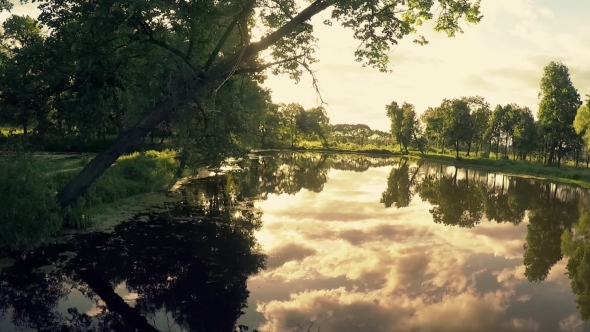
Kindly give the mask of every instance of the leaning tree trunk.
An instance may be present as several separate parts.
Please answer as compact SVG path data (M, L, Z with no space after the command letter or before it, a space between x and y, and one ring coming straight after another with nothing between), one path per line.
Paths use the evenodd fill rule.
M263 66L258 70L254 68L244 68L238 69L239 63L244 63L291 33L303 23L315 15L331 6L332 1L317 0L303 10L282 27L255 43L250 44L238 52L229 56L210 69L206 70L218 53L233 27L230 25L206 64L198 74L194 74L191 79L187 80L186 88L178 90L158 105L135 126L119 136L107 149L100 153L77 174L57 195L57 200L62 208L69 206L86 193L92 184L133 144L143 135L152 130L161 122L167 119L176 108L181 107L191 100L194 95L209 85L221 79L228 79L232 73L243 73L261 71L268 67Z
M413 129L412 134L420 152L422 156L425 156L425 153L423 148L420 142L420 141L417 136L415 131Z
M80 196L84 195L91 185L124 153L143 136L170 114L176 107L180 106L189 100L192 94L188 92L188 89L182 89L174 95L177 98L168 98L158 106L136 126L121 135L105 150L100 153L89 163L58 193L57 197L59 204L63 207L67 207L76 201ZM200 90L195 87L192 91Z

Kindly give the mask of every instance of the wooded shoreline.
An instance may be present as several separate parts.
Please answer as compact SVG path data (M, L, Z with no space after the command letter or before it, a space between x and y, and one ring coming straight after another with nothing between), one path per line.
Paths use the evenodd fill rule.
M417 151L412 151L408 154L404 154L400 152L381 149L377 150L373 149L345 150L325 148L318 149L312 148L294 147L296 148L270 149L264 149L253 151L251 153L259 153L281 151L306 152L340 154L353 154L392 157L405 157L416 160L421 160L434 161L442 164L465 168L478 169L510 176L533 178L539 180L571 185L582 188L590 188L590 171L585 167L575 167L564 165L561 168L549 167L539 162L532 162L501 159L473 158L456 158L452 155L434 154L428 154L424 157Z

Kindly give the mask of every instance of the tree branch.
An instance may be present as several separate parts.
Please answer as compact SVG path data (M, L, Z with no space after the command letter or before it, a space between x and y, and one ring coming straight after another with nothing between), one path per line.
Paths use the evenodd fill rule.
M317 0L303 10L292 19L280 28L258 41L247 46L241 51L235 53L208 71L203 70L197 78L201 80L206 80L226 75L232 71L241 60L246 60L267 49L280 40L294 31L303 23L322 11L328 8L332 5L332 0Z
M189 61L192 55L194 49L195 41L195 27L194 20L191 24L191 27L190 32L191 32L188 49L185 58L188 62Z
M267 63L257 67L243 68L239 69L235 71L234 75L246 73L255 73L260 72L273 66L297 60L305 56L306 55L298 55L298 56L270 63Z
M259 42L251 44L251 49L247 50L249 56L250 56L266 49L277 42L281 39L294 31L300 25L322 11L330 7L333 1L329 0L317 0L310 5L294 17L294 18L277 30L263 38Z
M237 14L230 24L213 50L204 66L203 67L203 71L208 71L217 57L221 49L224 45L231 34L236 25L241 21L245 19L248 14L253 8L257 0L249 0L249 1L241 12Z
M184 53L162 41L155 39L153 35L153 31L149 25L143 21L139 20L137 22L141 30L146 34L148 38L148 42L160 47L172 53L182 59L194 72L198 72L196 67L190 62L188 57Z
M167 50L182 59L193 71L197 72L197 69L181 51L173 47L172 47L165 43L157 40L155 39L151 36L150 35L148 41L153 44Z
M306 70L310 75L312 78L312 85L314 88L316 92L317 97L319 100L321 105L327 105L327 104L323 99L321 94L319 85L319 81L316 76L314 71L310 68L308 64L304 62L299 62Z

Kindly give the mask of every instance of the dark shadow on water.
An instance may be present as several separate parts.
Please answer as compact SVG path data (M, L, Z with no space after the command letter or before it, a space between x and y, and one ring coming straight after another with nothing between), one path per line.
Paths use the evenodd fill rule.
M252 209L251 203L235 201L235 192L226 191L226 177L216 177L189 186L185 192L185 202L169 206L169 212L137 215L134 219L121 224L111 233L101 232L76 236L72 243L48 246L28 253L13 253L15 264L3 270L0 277L0 330L77 331L156 331L161 330L184 331L233 331L237 320L242 314L248 298L247 278L264 268L265 259L252 233L261 226L260 213Z

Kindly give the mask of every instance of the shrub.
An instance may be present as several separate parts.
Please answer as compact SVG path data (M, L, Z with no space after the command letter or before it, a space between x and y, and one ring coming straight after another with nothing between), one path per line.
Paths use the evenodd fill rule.
M0 246L21 247L41 241L61 228L62 222L55 197L55 188L51 180L40 171L30 156L10 154L12 155L0 157Z

